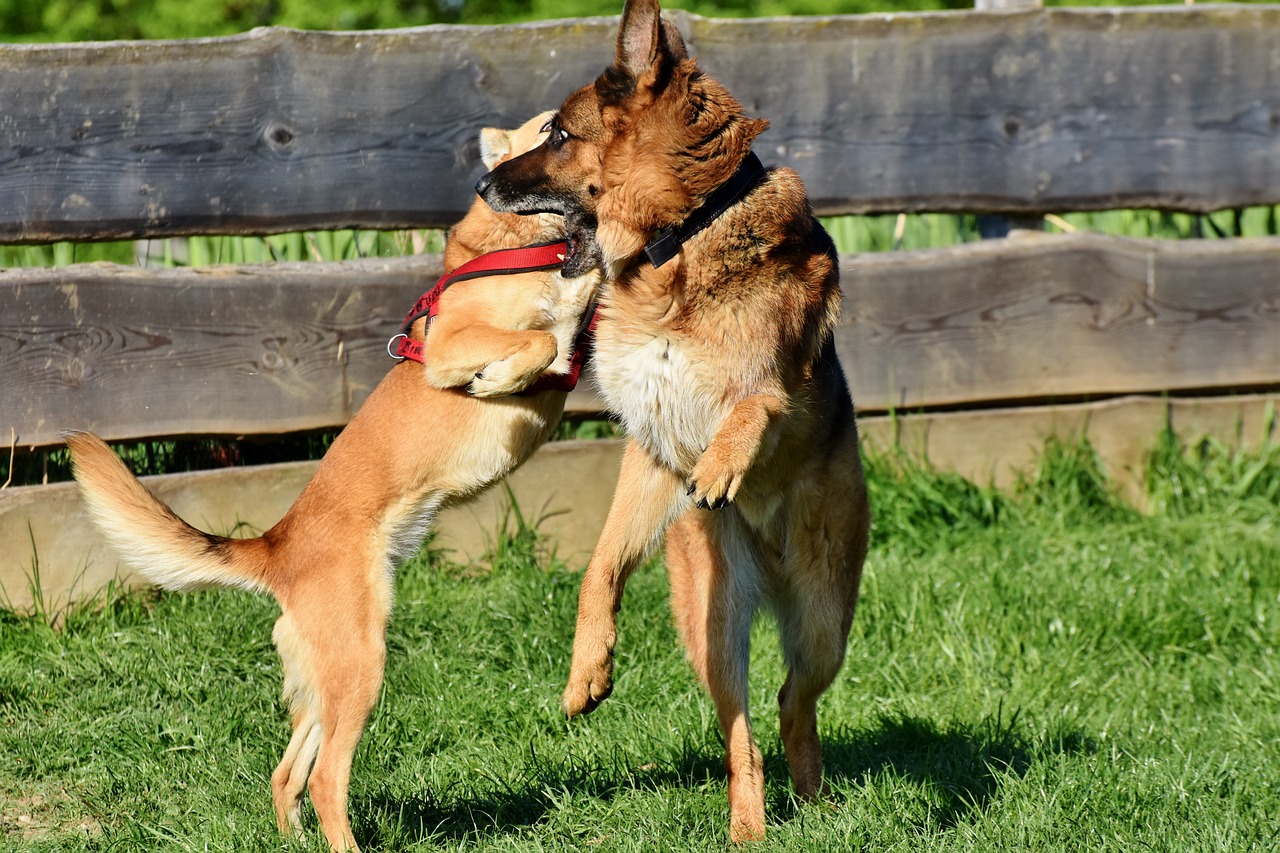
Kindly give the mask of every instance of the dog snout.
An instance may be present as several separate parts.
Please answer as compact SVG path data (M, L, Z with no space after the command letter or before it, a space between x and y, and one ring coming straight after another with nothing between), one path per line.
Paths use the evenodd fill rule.
M493 171L490 171L480 177L475 184L474 188L477 195L484 197L487 191L493 183Z

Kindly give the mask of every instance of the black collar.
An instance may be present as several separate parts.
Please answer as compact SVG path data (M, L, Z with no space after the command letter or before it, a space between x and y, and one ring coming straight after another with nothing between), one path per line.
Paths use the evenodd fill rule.
M660 267L676 255L686 241L705 228L737 201L764 175L764 167L755 152L750 152L730 179L719 187L682 223L659 230L644 247L643 252L654 268Z

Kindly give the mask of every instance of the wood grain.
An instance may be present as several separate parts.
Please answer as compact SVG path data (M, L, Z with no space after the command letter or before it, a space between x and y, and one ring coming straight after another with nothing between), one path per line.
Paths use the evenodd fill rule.
M112 440L181 435L248 435L343 426L392 364L385 346L418 296L433 285L441 270L438 255L330 263L294 263L158 270L89 263L59 269L0 270L0 392L0 428L7 443L12 428L21 447L55 444L64 429L91 429ZM572 395L571 411L600 409L593 391L583 388Z
M843 258L845 307L837 344L855 398L863 410L930 408L1028 400L1079 399L1107 395L1203 389L1239 390L1280 385L1280 239L1201 241L1128 240L1091 235L1037 236L973 244L939 251L860 255Z
M1042 235L930 251L847 256L842 261L845 308L836 343L859 410L875 412L1086 398L1120 394L1280 388L1280 239L1181 242ZM341 426L391 365L384 348L411 302L436 279L439 259L423 258L154 271L100 265L0 272L0 436L16 429L19 445L48 445L67 428L91 428L112 439L189 435L265 434ZM588 379L573 396L570 411L592 415L601 409Z
M104 265L81 265L53 271L31 270L0 272L0 359L10 368L0 374L0 407L5 424L16 428L19 444L47 445L67 428L91 428L110 438L196 434L270 433L344 423L392 363L382 348L415 298L435 281L439 262L409 260L154 271Z
M1083 9L732 20L673 14L705 68L725 81L750 111L773 122L757 146L765 161L799 169L821 214L940 210L1032 213L1145 206L1195 211L1280 202L1280 66L1271 59L1280 34L1278 6L1194 6L1182 8ZM263 29L235 37L189 41L0 46L0 243L194 234L234 234L345 227L386 228L445 226L461 216L480 170L475 139L481 125L514 125L592 79L611 59L616 20L601 18L493 27L430 27L384 32L332 33Z

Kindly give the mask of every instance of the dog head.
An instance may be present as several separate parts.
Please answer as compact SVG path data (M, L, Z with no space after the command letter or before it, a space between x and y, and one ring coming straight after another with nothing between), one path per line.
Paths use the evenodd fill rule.
M534 149L544 142L546 137L546 125L555 113L551 111L546 111L533 117L516 129L506 129L491 127L482 128L479 139L481 159L487 169L492 169L501 163Z
M574 277L600 265L601 258L595 238L596 223L595 206L600 184L603 132L593 92L587 87L570 96L556 113L549 116L540 128L545 141L528 152L496 163L476 184L476 192L496 212L522 214L554 214L564 217L568 249L563 270L565 277Z
M565 228L564 221L560 216L548 214L529 217L498 213L478 198L465 217L450 229L444 259L446 270L451 270L486 252L550 241L561 237ZM546 111L514 129L482 128L479 139L481 158L487 168L492 168L538 147L546 137L545 125L553 114Z
M768 126L766 121L747 118L741 105L721 85L699 71L676 27L661 18L657 0L628 0L623 13L613 62L594 83L572 94L547 124L547 141L530 153L502 164L480 180L476 189L495 210L525 213L556 212L572 220L589 221L604 264L613 272L635 256L658 230L682 222L712 192L731 177L750 149L753 138Z

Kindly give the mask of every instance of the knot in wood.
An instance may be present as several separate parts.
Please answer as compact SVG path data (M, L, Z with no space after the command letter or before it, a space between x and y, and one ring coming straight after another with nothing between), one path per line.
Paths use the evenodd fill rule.
M272 123L267 126L264 132L264 136L269 146L274 150L284 152L291 151L295 139L295 135L291 128L281 123Z

